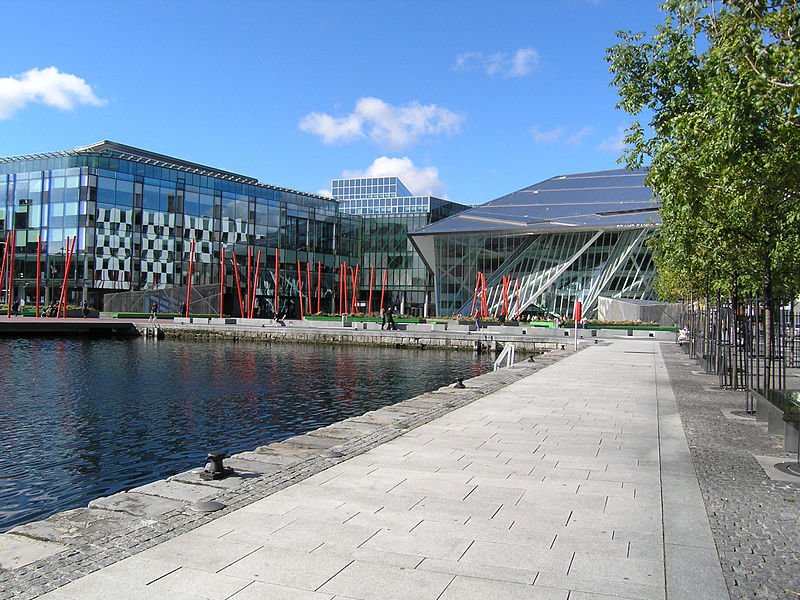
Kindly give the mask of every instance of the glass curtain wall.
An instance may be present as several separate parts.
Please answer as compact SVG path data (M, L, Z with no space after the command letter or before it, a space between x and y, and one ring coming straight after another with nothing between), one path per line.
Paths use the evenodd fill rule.
M497 317L503 305L503 277L511 277L511 286L507 293L510 316L515 316L517 311L533 317L571 316L575 300L582 300L585 314L590 318L596 316L598 296L638 299L655 299L653 289L655 266L645 242L656 233L652 228L618 230L597 230L563 233L542 233L530 235L437 235L434 243L437 280L438 312L443 315L470 315L479 271L486 277L488 313Z
M246 281L248 249L253 273L260 249L262 255L258 273L253 275L262 311L274 311L275 283L275 248L280 250L279 312L299 311L296 299L299 260L302 264L304 296L309 271L313 272L314 291L320 265L325 298L335 291L334 278L341 261L356 262L360 247L360 218L341 213L333 200L259 184L236 181L140 161L124 159L97 153L75 152L34 158L4 159L0 164L0 230L4 244L7 231L16 230L15 289L34 302L37 241L41 234L43 294L48 300L58 295L64 278L68 239L77 238L68 281L70 302L77 303L85 296L99 306L103 292L157 289L188 284L191 241L195 243L192 272L192 285L219 283L221 250L225 247L227 296L226 313L239 313L232 258L235 252L242 288ZM251 290L241 289L245 297Z

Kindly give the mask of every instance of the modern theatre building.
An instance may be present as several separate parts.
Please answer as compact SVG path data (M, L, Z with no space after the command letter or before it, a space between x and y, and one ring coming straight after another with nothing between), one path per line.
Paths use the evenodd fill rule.
M574 301L582 301L584 313L591 317L597 314L598 297L654 300L653 284L655 269L646 241L655 235L659 219L652 191L644 182L647 170L606 171L558 176L429 225L412 233L409 237L434 275L436 314L471 314L479 272L485 279L488 314L498 315L505 300L509 315L572 316Z
M37 271L44 301L57 299L64 280L69 241L76 240L67 278L69 303L76 304L85 299L102 309L108 293L152 294L189 285L206 290L206 310L191 304L194 312L216 312L222 289L226 314L240 314L236 277L247 303L254 297L254 315L300 315L301 298L307 312L337 312L343 263L358 267L356 310L367 310L367 290L385 291L385 304L418 316L469 313L479 272L485 276L490 314L496 314L508 293L509 276L515 283L509 313L570 314L573 300L581 300L592 315L600 295L636 299L652 299L655 269L645 242L656 232L657 214L650 189L643 184L646 171L610 171L557 177L473 208L430 196L413 196L397 177L333 180L331 198L259 183L257 179L108 141L72 150L0 159L0 246L15 234L13 270L15 297L35 298ZM353 269L347 275L352 300ZM41 239L41 261L36 268Z

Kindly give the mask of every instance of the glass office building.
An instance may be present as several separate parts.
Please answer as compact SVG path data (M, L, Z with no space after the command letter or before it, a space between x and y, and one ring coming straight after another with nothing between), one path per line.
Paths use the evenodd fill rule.
M362 217L361 257L359 273L359 286L363 291L370 288L370 275L374 274L373 312L378 310L384 275L386 276L384 305L394 305L401 313L424 316L433 315L433 277L408 239L409 233L446 217L467 210L467 206L430 196L412 195L397 177L338 179L332 181L332 195L338 200L342 212ZM368 309L368 293L362 292L361 305L365 313Z
M108 141L74 150L0 159L0 243L5 243L6 233L15 229L14 290L31 301L35 293L37 245L41 237L43 295L49 297L63 282L68 240L77 239L69 276L69 301L75 303L86 297L96 306L102 306L102 294L112 291L154 289L188 285L191 241L195 242L192 273L192 285L220 283L222 248L226 258L226 313L238 314L238 300L234 303L235 277L231 260L236 253L242 286L249 248L254 271L257 253L262 252L256 292L262 312L273 312L275 248L279 249L279 313L298 313L298 260L306 272L306 263L321 267L326 301L332 296L340 262L356 262L360 256L361 218L340 211L336 200L260 183L256 179Z
M584 311L590 318L596 316L598 297L654 299L653 282L656 272L646 241L657 234L658 208L651 190L644 182L647 170L594 172L555 177L411 232L410 239L434 275L436 312L440 315L471 315L479 273L485 277L488 314L497 317L505 301L510 317L519 313L537 317L572 316L575 300L582 301ZM504 295L504 277L511 278Z

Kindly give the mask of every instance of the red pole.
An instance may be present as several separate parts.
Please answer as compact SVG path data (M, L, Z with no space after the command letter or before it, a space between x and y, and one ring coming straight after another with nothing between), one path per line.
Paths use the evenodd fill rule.
M279 290L279 250L276 246L275 253L275 295L274 312L274 316L276 320L279 318L278 312Z
M368 311L367 309L368 314L372 314L372 305L373 285L374 267L370 267L370 279L369 296Z
M321 312L321 261L318 261L318 277L317 284L318 282L317 291L317 313Z
M65 275L64 284L62 292L63 304L63 317L66 318L66 307L68 292L68 287L69 269L71 265L74 252L75 243L77 236L73 236L71 244L68 243L69 246L65 268ZM13 256L13 247L12 249L12 258Z
M384 302L384 296L387 272L384 270L382 281L381 300L380 306L380 310L383 310Z
M223 298L224 294L225 274L225 248L223 245L221 248L221 258L220 281L220 300L219 317L222 318L223 316Z
M190 255L190 261L188 279L187 294L186 301L185 316L187 319L189 315L190 297L193 269L193 263L194 253L195 241L194 239L191 240Z
M304 316L303 311L302 276L302 272L299 259L297 262L298 276L298 290L299 296L300 316L302 321Z
M235 271L235 279L239 302L240 311L240 315L243 319L245 315L244 313L239 275L238 270L238 263L235 251L232 251Z
M502 314L507 317L508 315L508 289L510 285L510 276L503 276L503 305Z
M488 313L486 293L486 282L485 277L482 273L481 276L482 300L482 312L483 318L488 318Z
M348 308L348 294L347 296L348 288L348 269L346 261L343 265L343 271L344 293L344 312L347 312Z
M0 292L1 294L6 274L6 270L7 260L10 242L11 233L9 231L7 234L5 247L4 248L4 253L3 257L2 268L0 268Z
M519 284L519 280L517 277L515 280L516 309L516 315L517 321L519 321L520 315L520 307Z
M41 235L39 235L37 245L37 273L36 296L36 317L39 317L40 301L40 286L41 264Z
M261 251L259 248L255 270L253 274L253 283L252 292L249 311L249 318L253 318L254 307L257 287L257 279L260 266Z
M306 261L306 296L308 299L308 314L311 314L312 310L311 305L311 263Z
M245 292L246 290L246 296L245 298L248 309L247 314L250 319L250 308L252 301L250 290L251 274L251 248L252 247L248 246L247 265L247 278Z
M57 312L56 318L60 318L61 314L61 308L62 302L64 295L64 284L63 282L59 297ZM67 255L69 248L69 236L67 236L66 241ZM66 254L65 257L65 263L64 261L65 270L66 272L66 264L67 266L66 259Z
M339 311L340 315L343 312L342 307L343 299L342 276L343 270L343 266L344 265L340 264L339 276Z
M478 290L479 290L481 274L479 272L478 274L474 295L472 307L470 312L470 316L474 316L476 315L475 310L477 299Z
M351 269L353 288L352 307L351 312L355 313L357 308L357 283L359 267L359 264L357 264L354 272L352 268Z
M64 312L65 310L65 302L67 279L69 254L70 238L71 237L67 236L66 241L66 252L64 265L65 269L65 278L62 287L59 299L59 303L57 311L57 318L61 317L62 303L64 304Z
M13 280L14 268L15 250L16 230L12 230L11 247L11 253L9 267L9 279L7 300L8 302L8 315L10 318L11 305L13 301Z

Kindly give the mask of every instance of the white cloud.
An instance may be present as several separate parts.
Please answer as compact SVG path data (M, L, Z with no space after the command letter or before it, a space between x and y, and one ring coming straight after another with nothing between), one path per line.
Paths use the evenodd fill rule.
M70 110L79 104L87 104L101 107L106 101L97 97L92 88L85 80L72 74L62 73L55 67L49 67L44 69L33 69L16 76L0 78L0 119L9 119L17 112L32 103L40 103L63 110Z
M408 147L424 136L456 133L465 117L434 104L423 105L416 101L402 106L394 106L374 97L365 97L358 100L353 112L342 117L336 117L323 113L313 112L301 119L299 125L301 130L321 137L324 143L331 144L365 137L382 147L396 150Z
M321 189L316 192L318 196L322 196L328 198L333 198L332 192L330 190L326 189Z
M590 135L594 132L595 128L592 126L586 126L580 130L570 136L565 142L566 145L575 146L579 146L583 138Z
M542 131L538 125L531 128L531 132L536 143L554 143L560 141L564 133L564 128L560 126L548 131Z
M345 170L342 174L342 178L375 177L384 177L395 176L399 178L414 195L433 195L442 197L443 184L439 179L439 173L437 167L418 167L414 165L412 160L407 157L397 158L391 158L383 156L375 159L371 165L365 170Z
M536 143L547 144L555 144L557 143L570 146L580 146L584 138L593 134L595 130L594 126L587 126L568 135L565 127L561 126L557 126L549 130L542 130L539 125L532 127L530 131Z
M540 57L537 51L531 48L522 48L517 50L511 60L511 67L507 74L508 77L523 77L529 75L540 63Z
M626 127L623 125L618 127L616 135L603 139L597 147L597 150L610 153L621 154L624 148L624 140Z
M453 70L462 71L483 70L490 76L499 75L506 77L524 77L531 74L541 63L541 57L535 49L528 47L518 49L512 53L497 52L486 55L480 52L468 52L458 55Z

